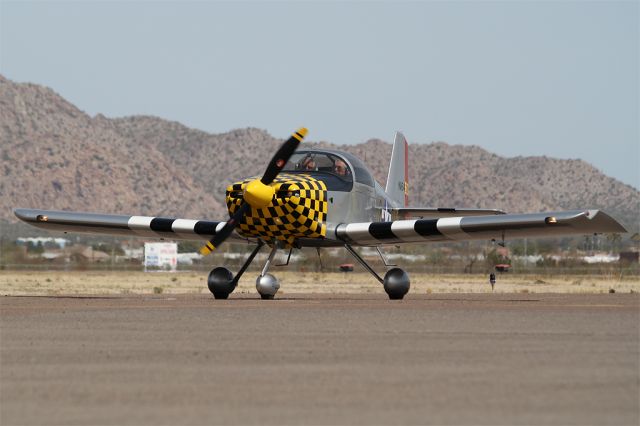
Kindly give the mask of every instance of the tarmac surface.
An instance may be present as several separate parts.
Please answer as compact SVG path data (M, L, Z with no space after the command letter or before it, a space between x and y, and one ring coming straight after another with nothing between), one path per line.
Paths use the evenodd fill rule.
M238 294L223 302L206 295L0 297L0 425L27 424L610 424L639 425L640 421L640 297L636 294L571 295L545 294L488 294L410 295L403 301L391 301L380 295L292 295L268 302Z

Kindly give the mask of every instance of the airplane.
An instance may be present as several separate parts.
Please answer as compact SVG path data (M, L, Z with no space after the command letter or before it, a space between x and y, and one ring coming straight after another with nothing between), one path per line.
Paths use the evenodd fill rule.
M228 186L226 190L226 202L230 218L226 221L217 221L15 208L14 215L33 226L49 230L167 239L207 240L200 251L204 256L217 249L225 240L249 242L256 245L236 274L225 267L216 267L209 274L207 284L215 299L227 299L259 251L267 244L271 250L256 282L257 291L263 299L273 299L280 286L276 277L269 273L276 251L283 249L299 249L306 247L343 247L381 284L390 299L403 299L410 289L410 280L406 271L388 264L380 248L389 245L485 239L504 242L508 238L537 237L602 233L625 233L625 228L603 211L586 209L557 212L510 214L494 209L412 207L408 205L408 144L402 132L395 133L386 186L383 190L360 159L346 152L322 149L297 149L307 133L307 128L300 128L290 136L272 157L263 175L248 178ZM387 269L383 278L353 249L358 246L376 247Z

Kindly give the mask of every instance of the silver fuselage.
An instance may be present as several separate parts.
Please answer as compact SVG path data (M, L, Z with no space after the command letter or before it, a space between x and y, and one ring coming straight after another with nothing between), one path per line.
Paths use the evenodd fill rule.
M339 225L349 223L391 221L390 209L396 206L377 182L373 178L371 173L358 158L347 153L330 150L300 150L296 153L300 156L311 155L318 156L325 155L334 159L338 158L346 164L348 169L347 174L341 176L329 170L298 170L294 164L289 170L285 169L273 184L276 188L276 196L270 205L262 209L251 209L237 231L242 236L249 238L259 238L269 243L279 240L290 246L338 245L342 244L336 235L336 230ZM253 178L248 178L230 185L227 189L226 200L230 215L242 204L243 192L246 186ZM313 235L305 235L298 231L306 223L313 223ZM322 203L322 211L307 207L314 206L317 201ZM313 191L313 195L306 190L321 188L323 193ZM301 193L297 196L287 197L287 192ZM286 214L297 211L296 218ZM304 219L296 219L300 214Z

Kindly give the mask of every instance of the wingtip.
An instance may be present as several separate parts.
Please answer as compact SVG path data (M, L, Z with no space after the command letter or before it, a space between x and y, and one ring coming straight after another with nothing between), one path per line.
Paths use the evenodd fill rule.
M23 221L27 221L32 218L33 215L29 214L30 209L18 208L12 210L15 216L19 219Z
M583 212L586 217L597 222L602 230L598 232L609 233L628 233L627 229L623 225L610 215L600 210L587 210Z

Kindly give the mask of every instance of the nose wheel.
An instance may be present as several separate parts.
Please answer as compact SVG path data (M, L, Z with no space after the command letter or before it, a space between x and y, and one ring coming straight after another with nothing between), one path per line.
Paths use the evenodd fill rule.
M262 270L260 276L257 277L256 282L256 288L258 292L263 300L272 300L280 287L278 279L274 275L267 273L277 250L277 246L275 243Z
M263 300L269 300L273 299L278 290L280 286L277 278L271 274L266 274L257 277L256 282L256 288L258 292Z

